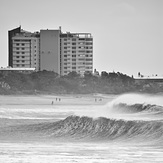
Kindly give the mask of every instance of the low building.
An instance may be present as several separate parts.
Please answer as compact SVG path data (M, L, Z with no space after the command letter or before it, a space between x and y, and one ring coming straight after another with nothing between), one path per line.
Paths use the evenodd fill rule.
M3 74L7 74L11 72L16 72L28 74L36 71L36 69L34 68L15 68L9 67L5 68L1 67L0 69L0 73Z

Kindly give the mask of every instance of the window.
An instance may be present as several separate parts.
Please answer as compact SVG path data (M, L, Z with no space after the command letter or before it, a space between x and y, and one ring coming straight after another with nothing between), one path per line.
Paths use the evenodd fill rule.
M72 69L76 69L76 67L72 67Z
M24 63L26 61L23 60L22 62Z
M84 67L87 69L91 69L91 67Z
M25 52L22 52L22 54L25 54Z
M19 56L16 56L16 58L19 58Z
M76 53L76 51L72 51L72 53Z
M76 39L72 39L72 41L76 41Z
M64 49L67 49L67 47L64 47Z
M77 48L81 49L85 49L85 47L83 46L81 46Z
M67 45L67 43L64 43L64 45Z
M23 51L25 48L22 48Z
M26 44L22 43L22 47L23 46Z
M79 50L79 53L84 53L86 51L82 50Z
M92 61L92 59L86 59L86 61Z
M19 46L19 43L17 43L16 46ZM16 40L15 39L15 41L16 41Z
M76 57L76 55L72 55L72 57Z
M19 54L19 52L16 52L16 54Z
M64 57L67 57L67 55L64 55Z
M85 57L85 55L83 54L81 54L77 56L81 57Z
M22 58L25 58L25 56L22 56Z
M72 59L72 61L76 61L76 59Z
M85 38L79 38L79 40L85 40Z
M86 60L84 58L80 58L77 60L81 61Z
M79 45L84 45L84 42L79 42Z
M15 61L18 62L19 62L19 60Z
M86 53L92 53L92 51L86 51Z
M16 50L19 50L19 48L16 48Z
M72 45L76 45L76 43L72 43Z
M76 47L72 47L72 49L76 49Z
M86 47L86 49L94 49L91 47Z
M90 38L86 38L86 41L92 41L94 39Z
M86 45L92 45L92 43L91 42L87 42Z
M25 65L22 65L23 68Z
M92 63L84 63L87 65L92 65Z

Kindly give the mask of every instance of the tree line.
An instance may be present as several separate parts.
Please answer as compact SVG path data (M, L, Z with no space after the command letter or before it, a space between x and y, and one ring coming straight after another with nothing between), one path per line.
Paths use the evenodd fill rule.
M60 76L56 73L51 71L47 71L43 70L45 71L41 71L30 73L31 74L26 74L15 72L10 72L6 74L2 73L0 73L0 83L4 83L0 85L0 94L40 94L38 93L45 94L68 94L66 93L75 94L86 94L95 93L116 94L129 92L154 91L163 90L163 88L159 86L160 87L156 90L155 90L158 86L156 88L156 84L152 85L154 83L144 82L137 82L134 78L122 73L118 72L107 72L105 71L101 72L101 75L93 75L93 74L89 72L85 72L83 76L75 72L71 72L67 75L63 76Z

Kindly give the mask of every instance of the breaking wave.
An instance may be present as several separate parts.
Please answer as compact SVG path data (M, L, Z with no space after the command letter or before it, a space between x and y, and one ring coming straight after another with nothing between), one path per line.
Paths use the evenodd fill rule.
M23 135L25 136L30 135L35 136L39 136L39 138L47 138L51 140L60 139L65 140L69 140L94 141L114 141L112 140L119 141L117 140L124 141L137 141L142 142L147 141L162 142L163 136L163 122L159 121L127 121L119 119L119 120L100 117L96 119L90 117L70 116L66 118L66 119L51 123L44 123L29 125L18 126L6 129L4 133L6 132L10 135L14 133L22 137L23 139Z
M141 138L142 139L159 139L163 137L163 123L161 122L131 121L118 120L105 118L101 117L97 119L95 119L88 117L70 116L65 119L65 120L57 122L50 131L48 135L54 137L69 137L77 139L84 139L113 140L117 139L124 140L136 138L137 139Z
M128 113L132 113L145 112L151 112L149 113L153 112L151 113L163 112L163 107L161 106L154 105L148 104L137 104L129 105L125 103L120 103L116 105L113 105L113 108L114 112Z

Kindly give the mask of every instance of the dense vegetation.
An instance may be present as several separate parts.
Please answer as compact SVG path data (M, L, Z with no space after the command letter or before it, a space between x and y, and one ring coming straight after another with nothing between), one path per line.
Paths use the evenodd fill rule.
M113 73L102 72L100 76L96 76L89 73L85 73L82 77L78 74L76 72L72 72L65 76L60 76L54 72L48 71L40 71L38 72L34 72L30 74L17 73L17 72L0 73L0 94L56 94L60 94L75 93L79 94L98 93L115 94L129 92L151 92L149 93L163 92L163 84L154 82L144 81L138 81L133 78L121 73L117 72L118 73L112 72Z

